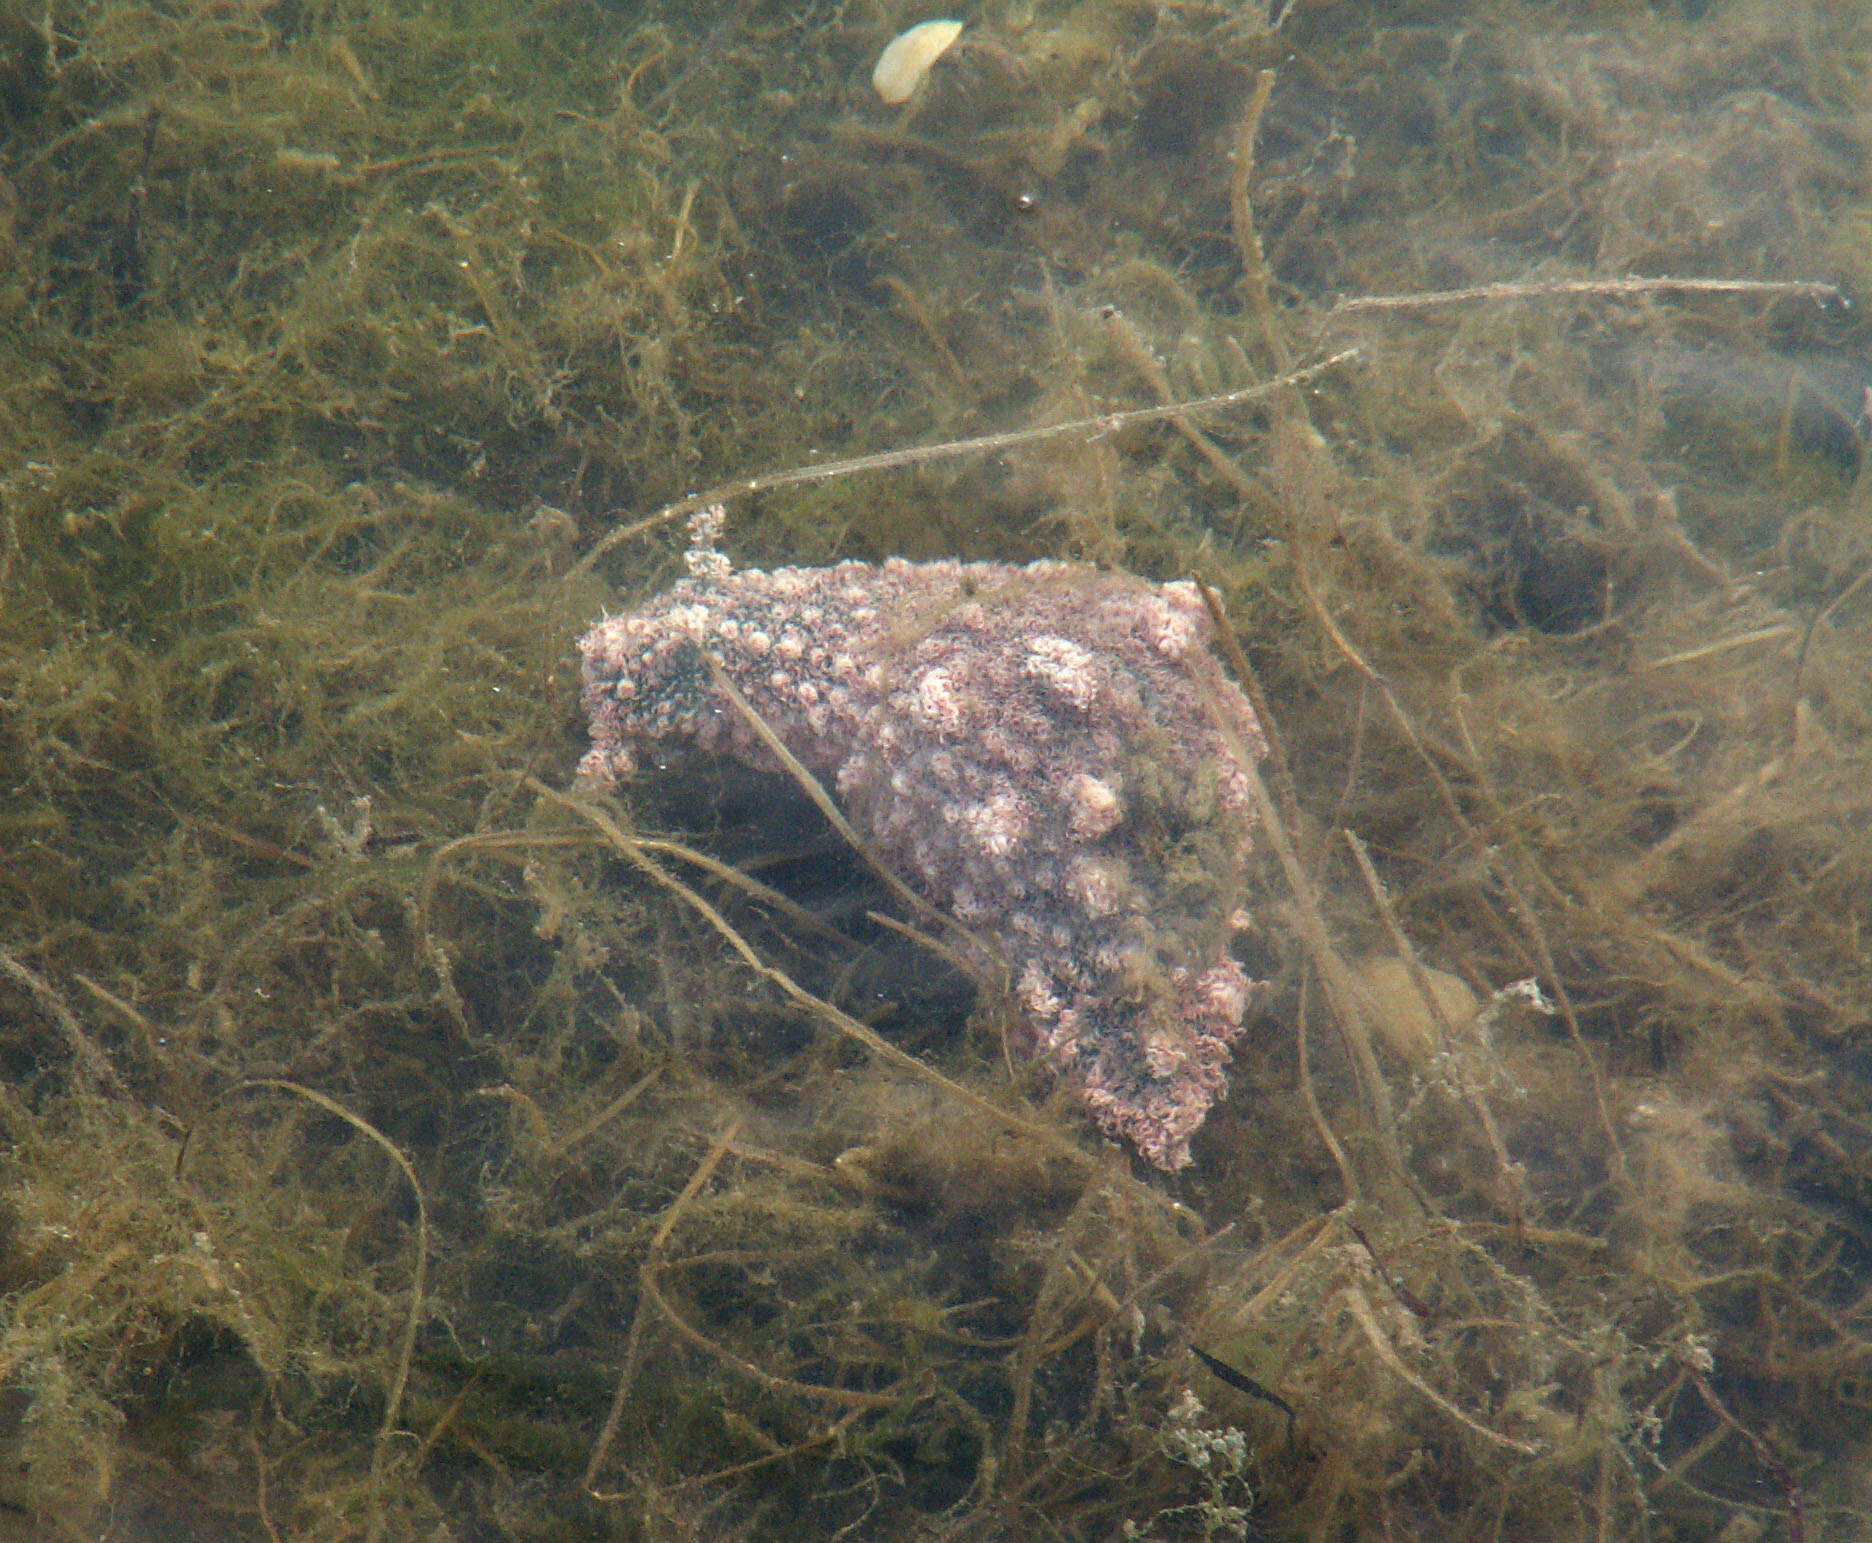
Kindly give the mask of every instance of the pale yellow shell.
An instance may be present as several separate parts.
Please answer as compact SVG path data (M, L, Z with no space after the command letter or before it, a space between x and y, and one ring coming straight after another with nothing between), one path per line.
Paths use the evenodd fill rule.
M887 105L897 105L907 101L924 79L936 59L952 45L963 29L963 23L949 18L923 21L901 33L886 46L874 67L872 82L878 94Z

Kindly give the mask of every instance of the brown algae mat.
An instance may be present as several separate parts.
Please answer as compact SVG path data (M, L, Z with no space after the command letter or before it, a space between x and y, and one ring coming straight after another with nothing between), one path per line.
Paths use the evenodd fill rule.
M1855 5L994 1L897 107L871 89L878 52L922 15L894 5L56 0L0 16L0 1534L65 1539L1852 1539L1872 1536L1872 483L1866 471L1872 23ZM641 752L611 791L583 786L577 638L682 578L685 517L714 498L735 567L1070 562L1115 574L1085 592L1203 595L1219 667L1254 706L1249 855L1209 845L1216 783L1128 741L1122 781L1160 789L1128 855L1200 959L1255 987L1228 1000L1227 1090L1166 1174L1104 1135L1031 1041L1065 1022L994 946L890 870L912 835L867 842L810 766ZM1103 998L1147 1002L1163 981L1114 955Z

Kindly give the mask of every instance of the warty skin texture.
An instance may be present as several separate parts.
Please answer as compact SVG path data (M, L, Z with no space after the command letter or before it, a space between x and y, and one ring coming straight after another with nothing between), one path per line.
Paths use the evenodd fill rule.
M580 765L586 785L612 787L650 746L660 754L682 745L777 770L756 729L716 685L715 666L801 762L829 784L878 857L1005 959L1036 1056L1075 1088L1096 1123L1166 1170L1189 1163L1189 1139L1226 1087L1225 1065L1255 985L1228 949L1241 909L1252 812L1243 755L1260 756L1264 743L1253 710L1210 653L1211 622L1194 585L1153 583L1079 564L887 563L735 573L707 546L690 554L692 576L630 613L601 621L580 642L592 747Z

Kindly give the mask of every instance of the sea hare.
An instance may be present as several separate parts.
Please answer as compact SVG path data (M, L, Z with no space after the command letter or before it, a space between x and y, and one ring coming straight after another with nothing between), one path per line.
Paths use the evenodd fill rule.
M586 783L607 788L634 769L637 750L682 742L765 769L776 763L756 730L716 683L725 676L797 759L825 781L880 858L1007 960L1034 1054L1075 1089L1094 1121L1166 1170L1189 1163L1189 1140L1226 1087L1225 1064L1255 985L1229 950L1239 926L1253 810L1244 760L1265 749L1254 710L1210 653L1211 622L1197 589L1069 563L847 562L830 568L732 572L705 535L690 556L691 576L631 612L601 621L580 642L592 747L580 766Z

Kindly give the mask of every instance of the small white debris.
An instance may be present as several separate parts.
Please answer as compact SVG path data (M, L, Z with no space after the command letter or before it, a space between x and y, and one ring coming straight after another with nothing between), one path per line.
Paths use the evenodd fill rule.
M963 29L963 23L950 19L932 19L915 25L894 38L883 50L873 71L872 82L880 98L888 105L900 105L909 99L921 84L935 62L955 41Z

